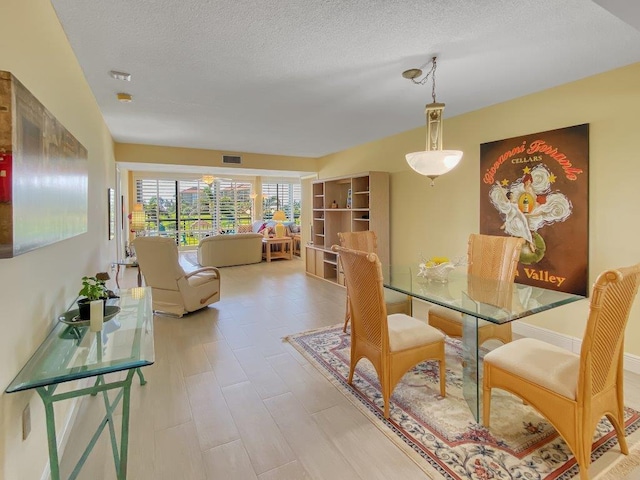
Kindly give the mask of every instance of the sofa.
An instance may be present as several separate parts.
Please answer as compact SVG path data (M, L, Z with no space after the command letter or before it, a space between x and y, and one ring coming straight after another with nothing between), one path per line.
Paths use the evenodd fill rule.
M236 234L230 234L218 235L207 237L201 240L198 247L197 252L198 263L203 266L221 267L259 263L262 261L262 235L257 233L240 233Z
M269 235L275 235L275 230L276 222L272 220L268 220L264 221L260 220L259 221L255 221L250 225L240 225L238 228L238 233L257 233L264 234L264 229L268 229ZM286 236L293 237L293 235L300 233L300 226L291 221L283 222L286 230Z

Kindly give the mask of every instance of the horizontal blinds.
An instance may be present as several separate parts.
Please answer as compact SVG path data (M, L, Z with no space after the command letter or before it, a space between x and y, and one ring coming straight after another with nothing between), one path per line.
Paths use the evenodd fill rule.
M300 224L301 187L300 183L262 183L263 203L264 219L271 219L275 210L283 210L289 221L295 221L296 224Z
M202 238L223 231L236 231L238 224L251 224L251 183L216 179L211 185L198 180L172 180L141 178L136 180L136 201L144 205L146 219L145 224L145 235L157 235L174 237L180 245L197 245Z

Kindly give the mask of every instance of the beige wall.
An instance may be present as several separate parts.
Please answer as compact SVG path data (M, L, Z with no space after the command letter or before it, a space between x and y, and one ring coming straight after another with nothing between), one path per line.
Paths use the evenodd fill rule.
M590 199L589 278L591 284L602 270L640 262L638 239L640 232L636 207L640 182L640 161L637 144L640 106L640 63L446 120L444 128L445 148L463 149L465 155L458 167L448 174L437 179L434 187L429 186L429 180L411 171L403 158L406 153L424 149L424 127L356 147L321 159L319 173L322 178L369 170L391 171L391 254L393 264L417 263L420 253L454 256L465 254L468 234L479 231L479 145L485 142L585 123L590 123ZM578 338L582 337L588 305L586 301L527 318L527 322ZM640 308L637 300L627 328L626 352L640 356Z
M468 233L478 231L479 143L581 123L591 123L590 250L590 280L602 269L640 261L636 239L640 231L634 210L640 178L640 167L634 142L637 128L636 112L640 110L639 64L448 120L445 129L445 146L466 151L461 165L429 187L428 180L408 170L403 154L424 148L424 127L320 159L321 178L370 170L391 171L391 247L393 263L416 262L420 252L453 255L465 252ZM115 242L107 240L106 188L114 186L114 147L102 117L53 10L48 0L1 0L2 31L0 38L0 69L10 71L89 149L89 233L10 259L0 259L0 296L2 331L0 338L0 384L6 387L53 326L57 315L76 297L81 276L105 269L115 258ZM0 399L0 479L39 479L48 460L42 403L34 392L1 395ZM175 153L182 154L181 163L211 167L222 152L116 145L117 160L175 164ZM529 321L565 334L581 337L587 302L535 317ZM244 167L309 171L317 170L315 159L244 154ZM640 344L630 340L640 338L640 310L635 306L627 333L627 352L640 355ZM32 433L26 441L21 440L21 412L29 401L32 412ZM62 427L71 402L63 402L56 407L58 429Z
M115 148L116 162L151 163L155 164L172 165L180 164L207 167L225 167L238 169L238 175L242 175L242 169L288 170L316 172L317 168L316 158L236 152L158 146L116 143ZM222 154L229 155L242 155L242 163L241 167L222 163Z
M12 72L57 118L87 149L89 154L89 208L88 233L9 259L0 259L0 303L2 311L0 318L0 385L5 389L55 324L57 315L64 311L78 294L81 276L106 270L115 256L115 241L107 241L107 187L114 187L114 165L112 141L96 103L51 5L48 0L1 0L2 33L0 40L0 69ZM35 391L0 395L0 478L9 480L40 479L48 461L44 414L41 400ZM32 411L32 431L27 440L22 441L21 414L28 401ZM56 406L57 426L62 429L71 401L64 401Z

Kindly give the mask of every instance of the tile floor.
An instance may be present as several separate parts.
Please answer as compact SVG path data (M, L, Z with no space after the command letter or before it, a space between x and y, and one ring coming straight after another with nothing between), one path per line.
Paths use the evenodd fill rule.
M336 390L321 374L282 339L285 335L343 322L346 291L341 287L305 275L303 261L295 257L291 260L222 269L222 300L206 309L179 319L163 316L154 318L156 363L143 369L149 384L141 387L135 378L132 393L128 478L134 480L180 480L203 479L215 480L386 479L426 479L426 475ZM102 399L91 396L82 402L61 463L61 470L65 479L103 413ZM78 477L83 480L116 479L108 437L104 434ZM628 375L626 395L630 406L640 409L640 375ZM127 268L121 281L123 287L136 286L136 270ZM184 269L195 268L183 260Z

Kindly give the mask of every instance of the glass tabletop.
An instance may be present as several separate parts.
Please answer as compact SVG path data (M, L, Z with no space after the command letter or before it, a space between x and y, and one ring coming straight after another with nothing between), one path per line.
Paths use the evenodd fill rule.
M522 284L497 281L468 275L463 271L453 270L445 284L418 276L419 268L407 266L383 267L384 286L391 289L434 304L440 305L477 318L498 324L506 323L585 298L581 296Z
M108 304L119 305L120 313L104 323L102 332L91 332L88 326L73 326L59 321L45 340L7 388L7 393L55 384L149 365L154 362L153 317L150 288L134 288L119 291L120 298L110 300Z

